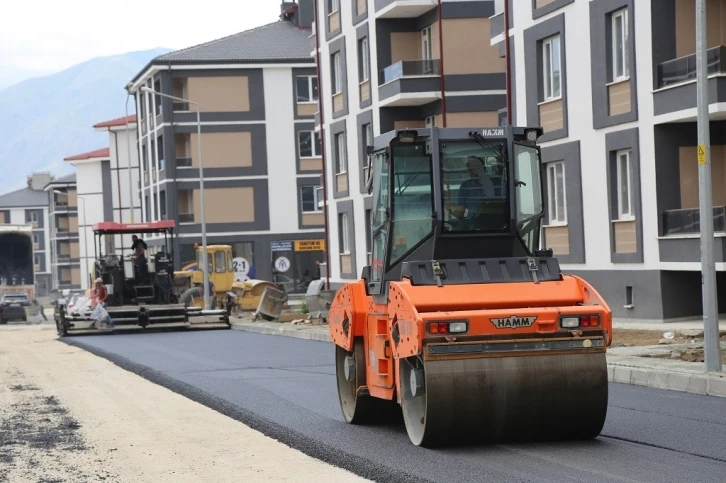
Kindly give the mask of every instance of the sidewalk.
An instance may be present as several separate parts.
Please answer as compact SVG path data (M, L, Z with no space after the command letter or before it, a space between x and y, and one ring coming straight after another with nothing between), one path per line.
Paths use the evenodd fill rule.
M726 372L716 373L705 373L703 363L692 363L662 358L661 352L677 348L677 346L643 346L635 347L609 348L607 357L608 363L608 378L611 382L631 384L661 389L666 389L713 396L726 397ZM256 322L246 319L232 318L232 328L237 330L326 342L331 342L328 326L324 325L295 324L260 321ZM621 323L614 323L614 329L659 330L667 331L702 328L702 322L685 322L660 324L652 323Z

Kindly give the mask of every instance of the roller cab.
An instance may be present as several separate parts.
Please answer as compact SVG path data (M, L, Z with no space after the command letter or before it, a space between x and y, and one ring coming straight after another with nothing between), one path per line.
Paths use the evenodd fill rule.
M336 294L329 314L330 332L336 347L336 375L342 413L347 423L373 422L401 411L411 443L426 446L498 441L594 438L600 433L606 417L608 396L605 352L612 339L612 313L602 298L585 279L563 274L551 250L540 250L540 232L545 209L540 152L537 142L541 128L511 127L399 130L378 136L368 154L373 158L368 187L373 203L370 228L372 256L359 281L346 284Z

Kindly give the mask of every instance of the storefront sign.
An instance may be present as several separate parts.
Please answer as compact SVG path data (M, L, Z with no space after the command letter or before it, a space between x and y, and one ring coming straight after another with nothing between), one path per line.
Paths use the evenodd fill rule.
M325 250L325 239L320 239L318 240L298 240L294 242L295 251L321 251Z
M271 252L289 251L293 251L293 241L271 241Z
M290 269L291 265L291 264L290 260L286 257L282 256L275 259L274 264L276 270L280 272L286 272Z
M248 274L250 269L250 264L245 258L241 257L237 257L233 259L233 263L235 274L235 281L245 281L249 280Z

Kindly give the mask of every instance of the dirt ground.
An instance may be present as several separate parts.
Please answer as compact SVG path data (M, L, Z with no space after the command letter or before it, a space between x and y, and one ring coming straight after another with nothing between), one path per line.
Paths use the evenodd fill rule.
M122 369L103 359L57 340L55 332L42 326L26 326L27 328L0 329L0 482L35 482L39 483L108 481L113 482L191 482L322 481L351 482L366 481L346 471L309 457L261 434L238 422Z
M647 330L613 329L613 336L612 347L661 345L665 346L675 344L703 343L703 336L694 337L685 335L679 331ZM674 350L671 355L671 358L691 362L704 362L704 353L703 349L696 349ZM667 339L664 336L665 332L673 332L673 339ZM726 333L722 333L719 340L726 343ZM722 361L726 364L726 352L722 351Z

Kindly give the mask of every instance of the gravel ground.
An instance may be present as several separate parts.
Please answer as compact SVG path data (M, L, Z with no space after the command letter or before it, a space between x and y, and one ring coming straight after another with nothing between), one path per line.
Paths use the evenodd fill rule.
M175 482L333 481L340 482L367 481L344 470L312 458L215 411L126 371L103 359L56 340L55 332L46 326L27 326L25 330L0 328L0 482L35 482L39 483L108 481L115 482Z

